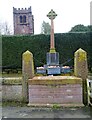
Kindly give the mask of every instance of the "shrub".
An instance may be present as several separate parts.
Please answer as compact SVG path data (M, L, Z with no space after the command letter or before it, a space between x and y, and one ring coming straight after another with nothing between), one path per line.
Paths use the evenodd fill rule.
M3 68L10 68L14 69L21 68L22 66L22 54L27 50L28 50L33 53L34 60L35 66L44 66L42 65L46 64L46 54L49 50L50 46L50 35L38 34L40 35L30 35L12 36L2 36L2 62ZM73 65L74 52L78 49L81 48L85 50L88 54L88 64L89 68L92 68L92 53L90 47L90 37L92 34L91 32L91 34L87 32L88 33L61 33L55 34L55 43L56 51L60 53L59 54L60 64L66 63L64 65L74 66ZM67 61L69 62L66 62Z

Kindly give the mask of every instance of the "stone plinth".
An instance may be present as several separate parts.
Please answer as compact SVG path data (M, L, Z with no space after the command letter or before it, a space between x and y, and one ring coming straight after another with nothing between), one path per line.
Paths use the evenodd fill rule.
M59 53L57 52L52 53L48 52L47 55L47 65L51 65L49 66L55 65L59 65Z
M61 74L61 68L58 66L48 66L47 70L47 74L50 75L54 75L59 74L57 75Z
M71 76L45 76L47 77L44 76L40 77L34 77L34 78L29 80L28 82L29 86L29 105L36 104L34 105L38 104L42 105L43 103L44 105L51 104L81 104L83 103L82 98L83 100L82 91L82 79L80 78L75 77Z

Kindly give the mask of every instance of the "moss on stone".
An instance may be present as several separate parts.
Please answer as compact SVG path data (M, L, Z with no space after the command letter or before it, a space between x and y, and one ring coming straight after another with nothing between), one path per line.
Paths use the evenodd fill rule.
M50 48L50 53L56 53L56 52L55 48Z
M22 83L22 79L5 79L7 80L3 80L2 83L4 85L21 85Z
M82 84L82 80L80 77L79 79L75 78L71 78L67 76L67 78L65 79L61 78L63 79L54 79L56 78L50 79L30 79L28 82L29 84L34 85L56 85L69 84Z

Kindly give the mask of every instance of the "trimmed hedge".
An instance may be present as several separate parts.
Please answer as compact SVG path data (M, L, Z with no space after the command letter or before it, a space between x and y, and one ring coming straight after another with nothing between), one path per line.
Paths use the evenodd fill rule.
M46 54L49 50L50 44L50 35L38 34L40 35L31 35L13 36L2 36L2 64L4 68L21 68L22 66L22 54L27 50L28 50L33 53L34 59L35 67L38 66L44 66L42 65L46 64ZM59 52L60 62L60 64L67 63L64 65L68 65L73 66L73 63L74 53L77 49L81 48L88 52L88 58L89 68L92 67L92 57L91 59L92 52L90 52L90 33L57 33L59 34L55 34L55 39L56 51ZM68 61L68 63L65 62ZM71 61L69 60L72 59Z

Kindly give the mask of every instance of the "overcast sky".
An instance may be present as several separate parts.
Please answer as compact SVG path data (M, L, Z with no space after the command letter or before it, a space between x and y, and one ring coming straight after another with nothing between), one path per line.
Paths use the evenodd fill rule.
M41 33L41 27L43 20L50 23L50 21L46 16L51 9L52 9L59 15L55 18L54 23L54 29L55 33L61 33L68 32L71 28L72 27L78 24L82 24L85 25L85 26L90 24L90 4L91 0L0 0L0 21L3 22L8 22L9 26L13 29L13 7L18 8L27 8L31 6L32 8L32 12L34 16L34 30L35 34L37 34Z

